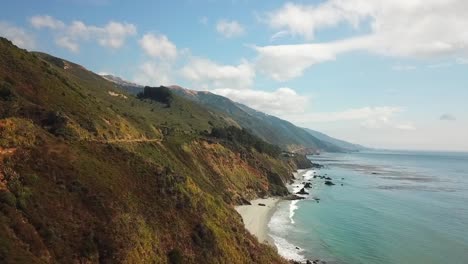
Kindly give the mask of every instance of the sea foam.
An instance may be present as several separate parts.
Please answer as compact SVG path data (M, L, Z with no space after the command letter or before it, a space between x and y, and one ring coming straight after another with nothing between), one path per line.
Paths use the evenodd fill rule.
M285 258L289 260L302 261L306 261L305 257L300 254L301 250L297 250L296 247L285 239L278 236L272 235L271 236L274 241L276 246L278 249L278 253Z
M294 227L295 222L294 220L294 216L299 207L301 200L294 200L292 201L288 201L278 207L277 211L275 212L268 225L270 231L270 235L274 241L280 255L290 260L305 261L305 257L301 254L302 250L297 248L285 238ZM295 175L296 181L288 187L292 193L297 193L302 189L304 185L302 182L312 179L316 172L313 170L298 170Z

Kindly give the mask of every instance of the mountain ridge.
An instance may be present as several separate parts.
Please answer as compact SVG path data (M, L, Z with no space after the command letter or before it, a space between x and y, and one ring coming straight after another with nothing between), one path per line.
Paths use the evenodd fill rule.
M137 98L109 81L77 64L43 53L32 53L18 48L5 38L0 38L0 263L273 263L284 264L288 262L277 254L270 246L262 244L246 230L240 216L232 207L257 197L289 194L284 184L292 179L294 170L312 165L304 156L286 157L278 154L278 149L239 127L225 116L176 94L172 96L170 105L151 98Z
M320 151L339 152L343 152L358 151L363 149L354 144L350 143L330 137L322 133L298 127L290 122L254 109L223 96L212 93L208 91L200 91L188 89L177 85L166 86L172 89L177 93L191 100L210 107L214 110L228 114L241 126L248 129L261 138L271 143L277 144L291 151L299 149L308 150L306 153L319 153ZM136 94L142 91L143 86L138 86L130 88L129 92Z

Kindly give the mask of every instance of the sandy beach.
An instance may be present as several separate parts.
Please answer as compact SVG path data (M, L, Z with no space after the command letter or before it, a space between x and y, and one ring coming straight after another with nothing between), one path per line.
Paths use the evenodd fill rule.
M269 237L268 232L268 223L271 217L275 210L276 205L280 200L280 198L268 198L264 199L258 199L251 201L251 205L247 205L237 206L236 209L243 219L246 229L252 234L257 237L260 242L275 246L273 240ZM258 204L265 204L265 206L261 206Z

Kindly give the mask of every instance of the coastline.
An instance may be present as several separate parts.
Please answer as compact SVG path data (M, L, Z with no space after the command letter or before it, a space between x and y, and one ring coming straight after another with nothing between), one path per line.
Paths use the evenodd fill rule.
M299 207L298 203L301 203L302 200L306 200L312 197L312 193L309 193L309 188L305 186L307 181L309 184L317 172L316 168L312 167L307 169L300 169L293 173L294 177L286 186L291 195L289 197L285 197L282 201L282 205L276 207L277 209L270 219L269 224L269 235L273 237L275 244L275 246L281 256L296 263L305 263L309 260L302 254L302 249L288 241L281 233L284 232L284 227L290 227L295 225L294 216ZM300 191L307 189L307 193L300 194ZM321 263L316 260L316 261L310 263Z
M278 245L276 245L275 240L269 235L269 222L276 211L280 202L293 202L294 199L288 199L288 197L270 197L266 198L261 198L250 201L251 205L245 205L235 206L235 210L241 215L246 229L252 234L262 243L268 244L278 250ZM304 179L304 175L309 171L314 171L312 167L309 169L300 169L293 173L294 179L289 183L285 185L293 196L298 191L296 185ZM264 204L264 206L258 205L260 204Z
M257 199L250 201L252 205L241 205L235 207L236 211L241 215L245 226L248 231L255 236L256 236L260 243L264 243L276 248L273 238L269 234L268 228L268 224L271 218L276 210L278 204L282 199L279 197L270 197L262 199ZM264 206L258 205L263 204Z

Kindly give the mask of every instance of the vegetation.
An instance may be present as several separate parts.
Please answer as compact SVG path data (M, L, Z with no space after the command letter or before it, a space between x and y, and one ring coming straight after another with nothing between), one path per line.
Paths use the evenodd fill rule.
M8 83L9 94L3 92L0 101L0 263L286 263L271 247L261 244L245 230L240 217L232 207L243 200L265 195L285 194L284 182L288 181L297 165L290 159L278 159L274 147L261 142L244 130L230 128L234 123L225 115L213 112L189 100L173 95L169 106L153 100L141 100L124 92L111 83L78 65L41 53L30 53L17 48L5 39L0 39L0 83ZM226 131L226 137L220 137L218 131Z
M278 145L284 149L295 150L301 148L307 148L315 151L319 150L332 151L343 151L344 149L327 142L320 140L305 130L296 126L289 122L270 115L265 114L238 103L232 101L225 97L210 93L190 91L180 88L174 88L173 92L188 99L199 103L211 109L220 113L226 114L241 127L248 129L250 133L269 143Z
M253 135L244 129L235 127L234 126L230 126L225 128L223 127L219 128L217 127L213 128L209 135L213 137L228 140L236 144L255 148L255 149L261 153L264 153L274 157L278 157L281 152L281 150L278 146L268 143Z
M172 93L169 88L163 86L159 87L152 87L146 86L143 91L137 95L138 98L143 99L147 98L167 105L167 107L170 107L173 100L173 96Z

